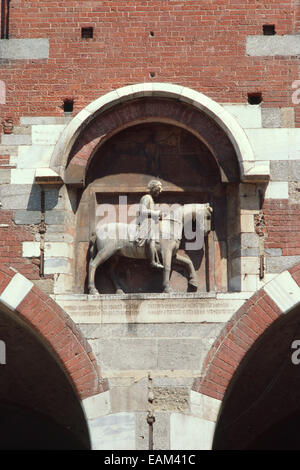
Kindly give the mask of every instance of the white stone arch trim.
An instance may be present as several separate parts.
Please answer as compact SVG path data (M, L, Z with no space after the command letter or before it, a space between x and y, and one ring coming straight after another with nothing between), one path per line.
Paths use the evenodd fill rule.
M51 159L50 168L56 172L64 180L64 173L69 154L76 139L83 130L95 117L118 104L138 98L145 97L165 97L175 99L191 105L205 113L217 123L224 131L234 146L239 163L241 176L242 181L265 181L269 179L269 167L267 163L261 164L255 161L253 150L249 141L244 131L233 116L220 105L203 94L187 87L177 85L169 83L142 83L131 85L117 89L106 94L92 102L76 115L64 130L54 149Z

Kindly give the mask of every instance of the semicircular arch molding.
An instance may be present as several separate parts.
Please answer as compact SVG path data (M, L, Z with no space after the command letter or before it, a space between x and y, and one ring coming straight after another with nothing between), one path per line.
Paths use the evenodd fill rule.
M218 152L216 147L221 135L231 146L238 164L241 181L266 181L269 176L269 169L255 160L252 148L244 131L231 114L226 111L223 107L203 94L189 88L167 83L143 83L120 88L104 95L87 106L70 122L61 135L59 140L54 149L50 165L51 169L58 173L65 183L84 185L86 169L90 160L102 141L129 123L149 119L159 121L159 119L170 119L176 121L177 125L185 126L206 143L212 152L217 158L221 167L225 165L224 172L226 181L226 164L227 156ZM157 99L166 100L164 110L163 105L151 106L151 101ZM148 100L148 106L141 105Z

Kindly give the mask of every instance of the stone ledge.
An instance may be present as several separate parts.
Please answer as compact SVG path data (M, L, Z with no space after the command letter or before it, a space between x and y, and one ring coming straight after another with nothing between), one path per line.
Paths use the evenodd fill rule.
M207 298L216 298L217 294L216 292L201 292L193 293L175 292L170 293L144 293L122 294L98 294L94 295L84 294L61 294L53 296L54 300L58 301L71 300L77 301L80 300L93 301L112 300L140 300L159 299L190 298L196 298L200 299Z
M205 322L214 323L220 323L227 322L231 317L245 302L245 298L236 298L216 299L216 293L202 294L177 293L175 294L135 294L118 296L114 295L102 296L98 295L94 296L82 295L54 295L52 297L70 316L75 323L89 324L148 323L201 323Z

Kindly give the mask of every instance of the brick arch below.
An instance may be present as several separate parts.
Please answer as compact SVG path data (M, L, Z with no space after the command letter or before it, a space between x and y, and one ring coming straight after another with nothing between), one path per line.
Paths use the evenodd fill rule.
M218 407L217 400L220 404L231 380L241 361L245 355L250 349L254 343L275 320L281 315L287 313L300 303L300 263L278 275L257 292L249 299L242 306L233 316L225 326L211 348L204 362L202 370L201 377L195 380L192 388L193 392L197 392L204 398L213 399L215 405Z
M60 307L29 280L11 268L0 266L0 304L2 308L15 315L26 323L41 339L53 356L61 366L74 387L80 400L107 391L107 382L101 379L99 370L94 356L89 345L71 319Z

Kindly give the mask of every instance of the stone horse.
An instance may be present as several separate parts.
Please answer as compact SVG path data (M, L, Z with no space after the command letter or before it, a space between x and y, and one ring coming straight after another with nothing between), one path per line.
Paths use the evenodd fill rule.
M188 258L177 253L186 227L191 228L191 223L199 221L200 227L201 242L195 249L200 250L203 246L204 242L204 238L210 230L211 215L213 211L207 202L206 204L188 204L181 206L178 205L176 209L168 214L163 214L161 219L158 224L158 236L155 243L158 256L162 259L164 268L163 275L163 292L168 293L172 291L170 284L170 275L172 263L179 265L185 268L188 274L188 285L194 292L198 288L196 274L192 261ZM139 247L135 240L136 224L113 223L103 224L99 223L96 228L96 232L91 236L90 243L90 256L88 282L89 294L98 294L95 284L95 274L97 267L116 254L115 260L111 265L109 273L117 294L123 293L115 268L119 257L124 257L138 259L148 259L145 245Z

